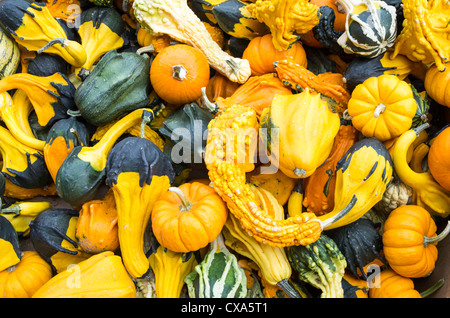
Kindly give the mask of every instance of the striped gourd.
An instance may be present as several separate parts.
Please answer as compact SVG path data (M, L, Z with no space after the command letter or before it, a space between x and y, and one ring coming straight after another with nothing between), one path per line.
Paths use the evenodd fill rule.
M19 64L20 58L20 53L19 48L16 42L8 36L6 32L0 27L0 80L7 76L11 75L15 73Z
M427 122L428 120L428 114L430 107L430 101L428 95L426 91L423 91L419 92L415 87L411 85L412 90L413 92L413 96L417 104L416 114L413 118L411 128L415 128Z

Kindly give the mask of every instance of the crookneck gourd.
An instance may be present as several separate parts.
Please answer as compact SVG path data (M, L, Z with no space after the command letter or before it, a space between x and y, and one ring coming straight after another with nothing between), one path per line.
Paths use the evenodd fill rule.
M430 124L426 123L416 128L410 129L403 133L398 139L395 145L393 153L393 160L396 172L398 176L402 181L413 189L412 203L421 206L434 215L438 215L446 218L450 212L450 191L448 191L444 188L435 180L430 172L415 172L409 165L407 159L407 153L410 146L419 135L422 130L428 128Z
M132 127L142 122L142 116L153 116L151 109L138 109L123 117L112 125L108 130L95 145L75 146L68 155L60 167L57 173L55 182L58 194L60 197L74 207L79 207L84 203L93 199L103 182L106 175L106 165L109 153L119 138ZM73 173L81 171L83 173Z
M351 96L350 95L343 85L328 81L324 79L323 75L316 75L305 67L289 58L290 59L280 60L275 63L274 64L277 75L284 85L296 91L302 91L308 88L323 95L324 97L328 97L329 103L329 107L335 112L341 112L346 109L349 100ZM341 77L339 73L335 75Z
M281 51L286 50L295 42L299 39L299 35L310 31L314 26L318 24L320 14L319 7L305 0L300 1L288 0L258 0L248 5L247 9L254 18L268 26L273 37L273 43L276 49Z
M120 49L124 44L124 40L122 36L125 29L125 24L120 14L115 8L109 7L100 7L96 6L85 10L81 13L80 20L80 25L77 30L81 40L81 44L85 50L87 55L86 62L80 67L75 69L75 74L83 78L89 74L93 66L104 54L113 49Z
M304 245L309 244L317 240L323 229L338 218L347 213L348 209L344 209L340 214L325 222L319 221L313 213L305 213L282 220L275 220L264 213L262 208L258 203L257 198L250 185L246 183L246 172L252 171L255 165L252 161L254 157L258 140L258 133L259 125L256 113L252 108L238 105L231 105L209 122L205 161L210 181L217 192L227 204L229 210L239 221L244 231L253 236L257 241L265 243L271 246L280 247L299 244ZM229 143L236 142L236 135L241 137L233 147Z
M0 19L2 27L9 32L16 42L24 47L29 51L35 51L39 53L45 52L55 54L60 56L71 65L78 67L82 66L86 60L86 53L83 47L78 42L68 39L67 35L62 27L52 15L44 3L21 0L6 0L0 2Z
M166 34L177 41L183 43L188 44L199 49L206 57L211 67L227 77L234 82L243 83L247 80L251 73L251 69L247 60L234 57L222 50L218 44L214 41L204 25L201 21L189 7L186 0L161 1L147 0L134 0L133 6L135 17L142 27L152 34Z
M353 144L336 165L336 178L334 198L334 207L332 211L318 217L320 220L324 221L338 213L343 209L351 205L350 212L329 226L328 230L349 224L358 219L371 209L376 203L380 201L392 177L394 166L388 150L380 141L375 138L364 138ZM356 202L352 205L350 204L356 197Z
M0 92L4 92L16 89L24 91L28 97L38 118L38 122L40 126L48 128L60 119L69 117L67 111L76 109L74 101L75 87L65 75L61 73L56 73L46 77L33 75L25 73L16 73L0 80Z
M396 8L388 4L384 1L370 0L359 1L351 0L338 0L338 4L347 14L346 18L345 31L337 40L337 43L343 48L345 53L350 54L357 54L368 58L375 57L383 53L394 44L397 34L397 29Z
M450 16L450 8L445 0L428 1L420 0L406 0L402 2L404 18L402 31L398 36L394 46L393 57L401 54L406 56L413 61L419 61L426 65L434 62L438 70L442 72L447 68L445 64L450 57L450 42L448 37Z
M334 140L339 130L340 124L339 115L329 110L329 103L321 98L321 94L315 92L307 88L302 93L287 95L276 95L272 100L271 105L262 112L261 119L261 134L262 142L266 147L272 163L276 163L279 168L283 173L292 178L306 178L312 175L317 168L325 161L331 152Z
M123 139L114 146L108 155L106 166L106 178L105 183L113 190L118 218L118 234L122 258L125 266L130 275L135 278L143 276L149 269L149 263L144 251L144 236L154 204L161 195L166 192L174 180L175 174L170 161L155 144L146 138L130 136Z
M46 167L42 152L38 151L23 144L16 139L10 132L10 131L2 126L0 126L0 151L2 158L3 164L1 172L10 182L20 187L28 189L45 187L50 183L51 177Z

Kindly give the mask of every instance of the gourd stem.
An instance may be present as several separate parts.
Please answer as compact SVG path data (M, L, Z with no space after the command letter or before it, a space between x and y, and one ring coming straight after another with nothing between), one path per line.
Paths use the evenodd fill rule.
M218 109L217 105L213 103L210 101L209 100L206 94L206 87L202 87L201 90L203 99L203 103L209 111L213 114L217 113Z
M380 103L376 108L373 115L376 118L378 118L380 114L381 114L385 111L386 107L384 104Z
M288 279L284 279L278 282L277 283L276 285L282 289L289 297L294 298L302 298L298 292L289 284Z
M342 218L350 212L356 203L358 199L356 195L354 194L348 205L342 210L332 217L323 221L321 221L321 225L322 229L325 229L332 224ZM311 219L314 220L316 219Z
M153 113L154 112L145 110L142 115L142 120L140 128L140 134L141 138L145 138L145 126L153 120Z
M137 50L136 52L138 55L142 55L144 53L154 53L155 51L153 44L150 44L150 45L142 47L138 49Z
M299 177L303 177L306 173L307 172L303 169L295 168L293 171L295 175L297 175Z
M56 44L60 44L63 47L67 45L67 39L61 38L57 38L50 41L43 47L38 50L37 51L38 54L40 54L52 46Z
M188 72L184 66L182 65L174 65L172 68L172 77L177 80L179 81L183 81L186 77Z
M448 221L447 225L443 231L438 235L434 237L428 238L430 237L425 236L423 241L424 247L427 247L429 243L430 244L436 243L444 239L450 232L450 221Z
M413 128L413 129L417 136L419 136L420 132L430 127L430 124L429 123L425 123L415 128Z
M69 109L66 111L67 115L68 115L72 117L78 117L82 116L81 113L81 111L79 110L73 110Z
M83 145L83 143L79 134L77 130L73 128L70 128L69 131L71 133L74 135L77 141L78 145Z
M169 189L168 190L177 194L180 199L182 204L180 208L181 211L188 211L192 206L192 205L187 199L183 191L176 187L169 187Z
M4 208L0 209L0 214L14 214L18 216L20 215L21 207L18 205L16 205L12 207Z
M420 293L420 296L423 298L427 297L432 294L436 291L441 287L442 287L445 281L444 278L442 278L439 280L432 286L426 290Z

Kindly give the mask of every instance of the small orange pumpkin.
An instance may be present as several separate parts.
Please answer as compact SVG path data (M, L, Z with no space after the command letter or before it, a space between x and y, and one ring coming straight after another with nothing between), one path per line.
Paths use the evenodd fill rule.
M436 233L437 227L429 212L420 206L414 205L405 205L392 210L384 224L382 237L383 245L383 251L390 268L400 275L411 278L418 278L427 276L433 271L438 256L437 243L445 237L450 231L450 223L438 236Z
M155 203L153 207L151 218L153 232L155 237L160 244L172 251L184 253L192 251L196 251L206 246L215 239L222 229L228 217L228 210L225 203L212 187L199 182L183 183L178 187L172 187L159 198Z
M429 149L428 158L428 166L433 177L442 187L449 191L450 191L450 127L447 127L440 132L434 139Z
M450 108L450 63L446 63L445 70L439 71L438 67L434 64L428 68L425 74L425 78L424 83L426 92L433 100L442 105Z
M102 200L92 200L87 202L82 205L77 223L76 236L78 242L81 248L86 252L95 254L106 251L114 251L119 247L118 228L118 217L113 190L109 190Z
M423 298L418 291L414 289L414 283L412 279L402 276L398 274L394 271L390 269L385 269L387 270L383 270L379 273L378 282L380 284L374 284L374 286L371 286L369 290L369 298Z
M151 65L150 72L150 77L151 83L157 95L170 104L183 104L194 101L202 96L201 88L206 87L209 81L210 73L210 69L208 61L203 53L198 49L186 44L175 44L164 48L157 54Z
M270 33L262 36L256 37L251 40L244 51L242 58L248 60L250 64L252 75L262 75L268 73L274 73L275 69L273 63L279 60L283 60L291 57L295 62L305 67L307 66L307 62L306 53L301 43L302 42L294 42L288 50L280 51L275 49L272 40L272 36Z
M206 95L211 102L215 102L219 97L224 98L230 97L236 90L240 85L237 83L230 80L224 76L219 73L215 73L210 79L207 86L205 91Z
M24 251L21 259L19 263L1 272L0 273L0 298L31 298L32 295L52 277L52 273L51 266L42 258L39 255L36 251Z

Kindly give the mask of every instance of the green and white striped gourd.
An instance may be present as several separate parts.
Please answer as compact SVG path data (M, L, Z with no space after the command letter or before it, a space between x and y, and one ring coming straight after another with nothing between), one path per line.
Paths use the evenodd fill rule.
M247 292L247 279L244 271L237 262L237 257L226 248L222 234L220 234L211 244L210 249L201 263L197 265L191 273L186 276L184 280L188 288L189 298L246 298Z
M337 43L343 48L345 53L350 54L357 54L368 58L372 58L384 53L387 49L393 45L397 35L396 8L383 1L369 0L338 0L337 3L340 10L344 9L347 14L345 26L345 32L337 39Z
M20 53L19 48L17 44L13 39L9 37L7 33L0 26L0 79L4 78L15 73L18 67L20 60Z

